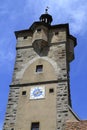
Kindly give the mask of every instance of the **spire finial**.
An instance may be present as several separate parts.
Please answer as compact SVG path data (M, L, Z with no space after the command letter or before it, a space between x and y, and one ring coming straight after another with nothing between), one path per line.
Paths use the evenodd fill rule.
M45 13L48 14L48 10L50 8L47 6L45 10Z

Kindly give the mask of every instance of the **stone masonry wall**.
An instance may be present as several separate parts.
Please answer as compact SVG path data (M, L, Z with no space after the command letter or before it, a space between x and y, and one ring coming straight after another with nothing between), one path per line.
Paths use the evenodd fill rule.
M69 115L67 115L68 111L67 108L67 104L69 104L68 100L69 96L68 93L67 72L66 55L66 42L61 42L63 43L51 44L49 50L47 57L54 61L55 62L56 62L58 67L57 76L58 83L57 90L56 104L57 110L57 130L63 130L64 125L64 121L68 118L65 118ZM23 69L29 61L36 57L40 57L34 50L32 47L28 47L26 48L21 48L17 49L17 53L13 76L12 85L20 84L21 82L21 77L22 73L21 73ZM9 130L9 126L10 128L13 127L15 124L16 115L18 99L20 89L17 87L12 87L10 91L9 98L10 98L8 104L6 116L4 128L3 130ZM10 109L9 107L10 104Z
M58 83L57 90L56 104L57 106L56 105L57 109L57 130L64 130L65 126L65 123L68 118L68 87L67 82L60 82L62 83Z
M65 44L63 43L61 44L60 44L57 46L52 46L50 50L50 58L52 58L55 62L56 60L56 62L58 66L59 69L60 67L60 73L58 73L58 82L59 80L57 87L56 100L57 116L57 130L64 130L65 128L65 122L68 118L68 104L70 104L69 101L70 96L69 94L69 90L68 81L69 83L68 78L68 69L66 59L66 42Z
M20 77L22 69L24 68L27 63L35 57L38 55L34 52L33 48L27 48L25 49L18 49L17 52L16 60L14 70L12 84L20 84L20 83L21 75ZM17 77L18 73L20 73L19 77L18 75Z
M68 67L67 69L66 56L66 42L62 42L64 43L59 43L56 45L52 44L52 47L51 45L50 50L48 56L50 58L57 63L57 66L59 71L57 73L57 79L60 80L66 80L67 78L67 71Z
M9 130L15 126L16 118L17 107L19 95L20 88L18 87L10 87L9 97L8 100L7 111L5 116L5 120L3 130Z
M49 59L54 60L52 61L57 63L58 72L57 70L56 74L57 72L57 79L59 80L63 80L67 79L67 73L66 68L67 70L66 61L66 56L65 45L66 43L60 43L56 45L51 45L47 56L45 57L51 58ZM30 48L20 49L17 50L16 62L15 63L14 71L12 84L19 84L20 82L23 68L25 67L27 63L36 57L36 58L40 57L34 50L31 46ZM44 56L45 55L41 56L44 57Z

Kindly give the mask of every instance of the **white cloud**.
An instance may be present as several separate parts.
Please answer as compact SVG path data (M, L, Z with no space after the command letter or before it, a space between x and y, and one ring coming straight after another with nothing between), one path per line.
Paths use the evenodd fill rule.
M14 8L13 9L15 10L11 10L13 5L11 2L11 5L8 1L8 4L6 4L1 7L0 8L0 14L6 14L7 12L9 18L14 21L14 19L16 24L16 22L20 17L25 19L25 17L30 17L30 22L33 18L33 20L37 20L39 17L40 13L44 13L46 11L44 11L47 5L49 8L49 13L51 13L53 15L54 21L53 23L55 24L62 23L68 23L66 22L70 23L70 25L72 33L76 34L80 33L80 34L85 32L84 28L85 28L87 22L86 17L87 19L87 12L86 14L87 6L87 1L85 0L79 0L81 1L77 0L46 0L48 1L44 0L42 1L38 0L34 1L36 0L29 1L31 0L25 0L24 5L21 4L21 7L22 8L18 9L20 7ZM20 5L20 3L19 1L17 6ZM9 7L10 5L10 9Z
M34 16L33 15L32 13L32 17L34 17L37 16L38 14L38 12L44 11L44 10L46 7L47 5L49 8L49 13L51 13L52 14L54 19L54 23L62 23L62 22L64 23L69 22L70 24L71 29L72 33L76 34L80 33L80 34L85 32L84 28L85 28L87 22L86 17L87 19L87 12L86 14L87 6L87 1L85 0L79 0L81 1L77 0L53 0L49 1L51 0L40 2L42 1L37 0L34 5L33 3L34 1L32 0L32 3L30 0L26 0L25 10L24 8L25 11L26 9L26 13L28 9L32 10L32 11L34 14Z
M85 29L84 29L86 25L87 21L87 15L86 11L87 9L87 1L83 2L85 1L74 0L72 1L68 0L58 0L60 1L55 1L51 3L49 0L49 4L51 5L51 9L50 7L52 13L56 16L55 18L57 19L58 16L59 21L62 22L62 21L65 22L69 22L71 27L71 31L76 34L80 33L84 33ZM57 22L57 20L55 21Z
M77 33L83 33L85 30L84 29L86 25L86 18L85 20L86 14L85 13L79 10L80 11L76 10L78 11L73 11L73 13L71 17L72 17L72 21L70 22L71 26L71 28L72 32ZM75 13L75 14L74 15L74 13Z
M9 71L7 72L12 71L13 63L15 58L15 54L14 53L10 51L7 53L6 53L3 51L1 51L0 54L0 68L3 68L4 70L3 66L6 66L5 70L6 69Z
M17 9L19 8L18 6L16 10L14 7L14 10L11 10L13 5L11 5L13 3L9 4L9 3L4 5L1 7L0 8L0 14L6 14L7 12L9 18L14 21L15 19L15 24L18 19L19 21L19 18L23 18L26 19L26 17L30 17L30 21L30 22L34 22L32 21L31 20L35 20L39 19L39 16L40 14L46 12L44 11L47 5L49 8L49 13L51 13L53 17L54 21L53 23L55 24L62 23L68 23L66 22L70 23L70 25L72 33L76 34L80 33L80 34L85 32L84 28L85 28L87 22L86 17L87 19L87 12L86 14L87 6L87 1L85 0L79 0L81 1L77 0L46 0L48 1L44 0L42 1L38 0L34 1L36 0L29 1L31 0L25 0L24 5L21 4L21 9ZM10 8L8 6L10 5Z

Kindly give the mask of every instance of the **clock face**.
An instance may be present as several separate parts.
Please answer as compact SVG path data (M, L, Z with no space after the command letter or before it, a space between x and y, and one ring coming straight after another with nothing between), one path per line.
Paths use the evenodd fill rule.
M33 87L32 89L31 87L30 94L30 99L38 99L46 97L45 96L45 87Z

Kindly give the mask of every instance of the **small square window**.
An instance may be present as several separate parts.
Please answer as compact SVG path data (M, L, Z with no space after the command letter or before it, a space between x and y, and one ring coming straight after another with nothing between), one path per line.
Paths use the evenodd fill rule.
M49 93L54 93L54 89L52 88L50 88L49 91Z
M37 65L36 68L36 72L42 72L43 70L43 65Z
M39 122L33 122L31 125L31 130L39 130Z
M26 91L22 91L22 95L26 95Z
M27 36L24 36L24 39L27 39Z

